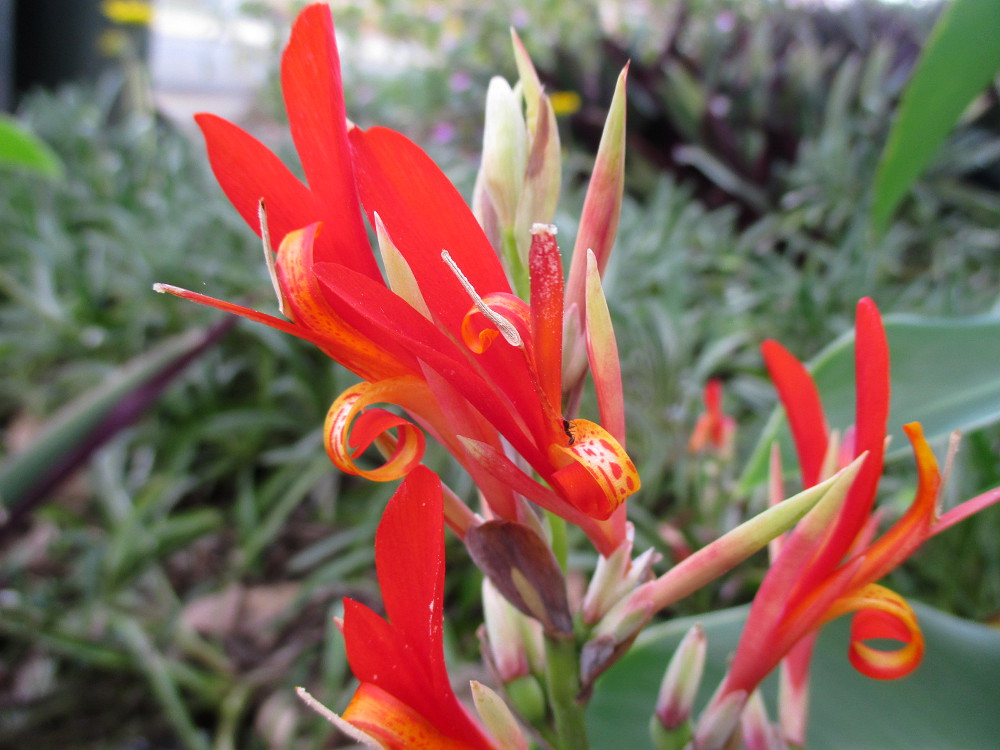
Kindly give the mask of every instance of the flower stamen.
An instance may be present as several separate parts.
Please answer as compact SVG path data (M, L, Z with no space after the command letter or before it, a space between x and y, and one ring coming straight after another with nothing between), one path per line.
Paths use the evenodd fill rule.
M441 252L441 256L473 301L475 305L485 317L493 323L506 341L512 346L520 348L523 344L520 334L512 323L487 305L455 262L448 251L443 249Z
M270 237L264 201L262 197L258 203L258 216L265 260L269 276L277 298L279 312L287 318L291 319L287 309L284 297L277 276L274 252Z

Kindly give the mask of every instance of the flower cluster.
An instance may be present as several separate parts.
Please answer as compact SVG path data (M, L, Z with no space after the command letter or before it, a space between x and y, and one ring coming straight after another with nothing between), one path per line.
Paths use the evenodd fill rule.
M634 556L626 500L641 487L638 472L625 450L625 412L617 346L601 284L615 238L623 188L626 68L618 79L566 275L552 220L559 197L560 150L554 110L522 44L513 37L519 84L496 79L489 85L482 165L470 208L430 158L403 134L384 128L359 129L347 119L333 23L327 6L313 3L300 12L282 59L281 80L291 131L305 176L304 183L261 143L239 127L210 114L197 115L215 175L232 204L261 238L281 317L161 283L155 288L256 321L304 339L358 376L360 382L335 398L324 429L327 453L339 469L376 481L404 480L384 511L376 538L376 566L387 617L347 600L341 628L359 688L340 717L301 691L307 702L360 743L383 748L528 748L522 726L547 748L586 748L583 708L595 679L620 656L655 613L695 591L770 543L773 561L750 612L747 629L721 687L696 723L691 711L705 653L705 634L694 630L680 648L661 689L653 734L660 747L729 747L742 725L748 747L803 744L809 657L814 632L833 617L855 611L850 659L861 672L880 679L905 675L919 663L924 644L914 614L902 598L875 583L932 535L1000 498L996 490L938 517L939 471L918 424L906 427L918 465L919 486L910 510L877 540L873 507L882 470L889 399L888 347L878 311L869 299L857 306L857 423L842 441L827 429L817 390L805 367L774 341L764 344L764 358L789 419L802 473L802 491L785 500L776 461L771 507L656 576L653 550ZM442 645L445 523L457 534L485 575L483 653L505 697L473 682L478 721L460 703L447 677ZM729 460L733 450L734 421L723 413L721 383L711 380L689 450ZM421 463L427 434L439 442L472 477L484 504L473 510ZM583 599L567 595L566 522L585 532L599 558ZM770 725L756 687L780 664L786 679L780 732ZM595 386L600 422L576 416L587 371ZM905 644L896 652L878 651L864 641L888 636ZM384 458L375 468L363 454L374 446Z

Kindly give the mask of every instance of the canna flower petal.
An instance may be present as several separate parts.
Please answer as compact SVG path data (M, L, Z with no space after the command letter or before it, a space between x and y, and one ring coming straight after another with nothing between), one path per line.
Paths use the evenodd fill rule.
M609 432L599 425L584 419L577 419L569 422L566 430L571 437L569 445L552 444L549 449L555 461L561 461L560 456L568 457L572 462L555 472L551 479L567 496L574 498L574 505L587 515L598 520L607 520L621 504L641 486L637 469L622 447Z
M437 476L423 466L412 470L386 506L375 540L376 569L386 611L386 620L356 601L346 600L342 629L352 672L362 685L343 718L392 748L423 747L470 748L474 750L496 750L495 745L464 709L450 686L443 656L443 631L444 549L441 484ZM430 744L407 745L408 739Z
M803 364L776 341L768 340L762 344L762 354L771 379L775 386L789 423L798 456L804 487L812 486L822 480L822 469L827 451L828 430L822 405L815 383Z
M278 243L292 230L301 228L324 218L323 208L317 198L266 146L237 126L215 115L200 112L194 117L205 138L210 164L217 180L230 201L250 227L260 235L258 210L261 200L267 206L269 226Z
M422 150L400 133L377 126L366 131L355 128L348 134L356 167L357 188L363 204L373 224L376 211L411 268L421 289L437 320L454 336L459 336L461 323L468 308L468 297L458 281L443 268L440 258L441 249L448 250L471 283L481 294L511 291L505 272L492 247L459 193L444 174Z
M363 382L343 392L331 406L324 424L325 445L332 462L344 472L361 476L374 481L389 481L405 476L421 462L425 445L423 432L406 419L382 409L364 410L372 404L381 402L408 403L428 398L427 388L421 380L410 376L371 383ZM373 470L363 470L353 461L377 440L389 456L383 465ZM397 436L391 439L386 433L392 429L397 429Z
M332 308L324 293L324 289L313 270L318 236L322 234L320 224L315 224L287 233L279 248L276 271L283 298L295 323L313 331L325 353L366 379L379 379L401 374L414 368L416 363L403 356L386 356L385 350L344 321Z
M350 148L347 137L347 124L339 59L331 14L322 3L306 6L295 21L289 42L282 56L281 83L290 129L311 191L325 211L318 218L335 229L317 248L316 262L335 261L375 279L382 278L370 249L357 194Z
M875 679L896 679L906 676L919 666L925 649L924 640L914 612L905 599L890 590L876 584L870 584L850 595L838 599L825 615L822 621L827 621L849 612L856 612L851 626L849 658L852 665L861 673ZM875 639L900 641L904 646L898 650L884 651L867 645L865 641Z
M387 750L467 750L472 746L467 743L447 736L416 711L384 690L371 683L364 683L358 689L341 718L377 741Z

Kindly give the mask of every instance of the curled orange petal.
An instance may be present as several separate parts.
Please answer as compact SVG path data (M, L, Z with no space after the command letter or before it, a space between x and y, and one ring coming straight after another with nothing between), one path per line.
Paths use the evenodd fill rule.
M869 584L852 594L837 600L824 617L826 621L848 612L855 612L851 626L849 660L858 671L873 679L898 679L911 673L921 662L925 647L924 639L916 615L903 597L877 584ZM901 648L894 650L883 650L870 646L865 642L873 639L894 640L903 644Z
M504 293L491 293L480 299L481 304L488 308L487 312L502 319L501 323L505 322L515 329L522 342L530 341L530 311L526 303L512 294ZM463 319L461 328L463 340L468 348L477 355L486 351L496 337L502 333L498 328L495 320L490 320L478 304L471 307Z
M549 449L553 462L563 466L553 474L552 480L566 499L583 513L597 520L607 519L628 497L639 489L641 484L637 469L623 448L608 431L599 425L584 419L577 419L567 423L568 445L554 444Z
M344 472L361 476L374 481L390 481L404 476L422 460L425 442L422 430L404 418L383 409L364 410L373 403L390 403L401 404L422 393L427 397L425 385L415 377L388 378L374 383L362 382L343 392L329 408L324 427L324 440L328 454L334 464ZM377 468L368 470L360 468L353 460L375 442L388 456L386 462ZM391 429L397 430L395 438L387 433Z
M407 371L405 364L397 361L381 348L346 323L330 306L323 294L322 288L314 270L314 245L321 226L317 223L288 233L281 242L276 266L283 297L290 309L290 314L295 323L311 332L318 345L330 356L363 378L372 380L399 375Z

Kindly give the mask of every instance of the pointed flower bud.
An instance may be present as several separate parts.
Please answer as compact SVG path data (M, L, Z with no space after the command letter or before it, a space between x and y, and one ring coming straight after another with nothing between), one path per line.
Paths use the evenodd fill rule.
M700 716L696 728L693 746L701 750L722 750L727 747L730 740L739 725L740 717L747 700L747 691L740 690L731 692L718 700L714 698Z
M631 541L625 541L608 557L600 557L584 598L582 609L582 616L585 624L592 625L599 621L613 606L649 576L653 563L659 559L659 555L651 548L634 560L630 560L632 548Z
M516 720L503 699L492 690L478 681L472 680L470 684L476 709L483 724L497 742L498 746L507 750L528 750L528 745Z
M483 581L482 596L486 633L490 659L501 682L505 684L530 674L533 661L529 656L529 650L534 652L539 650L538 642L542 638L541 627L537 621L524 615L501 595L488 578Z
M527 163L527 135L519 97L506 80L498 76L491 80L488 88L484 132L482 167L485 188L489 194L501 227L513 227Z
M690 721L694 700L701 681L706 657L707 641L704 631L700 625L696 624L687 633L678 646L670 662L660 689L656 706L656 716L665 729L674 731Z
M596 257L599 270L603 276L617 232L624 186L625 124L626 117L625 84L628 70L626 66L619 76L599 146L595 165L587 191L577 238L575 243L567 287L566 306L577 304L582 314L584 300L588 250L592 250Z
M741 737L745 750L787 750L787 746L777 726L770 721L762 694L759 689L751 694L741 715Z
M518 209L518 228L530 227L534 223L551 223L559 198L561 179L561 149L554 109L544 92L536 71L524 47L516 33L512 30L512 38L520 85L525 103L525 119L528 135L529 145L523 191Z

